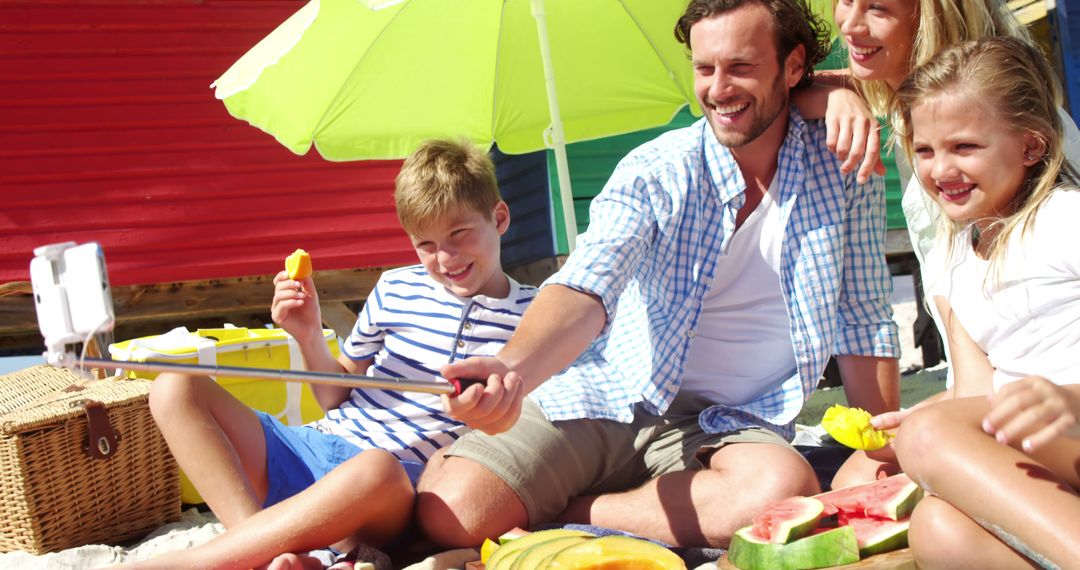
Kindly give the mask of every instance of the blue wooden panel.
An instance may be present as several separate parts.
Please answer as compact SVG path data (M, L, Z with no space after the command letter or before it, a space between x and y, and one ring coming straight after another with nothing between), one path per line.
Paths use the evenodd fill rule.
M1054 9L1048 12L1048 17L1051 22L1050 28L1053 35L1052 42L1057 46L1066 97L1066 102L1070 110L1074 112L1080 108L1080 0L1058 0Z
M551 202L547 178L547 166L545 152L538 152L520 155L506 155L493 148L491 152L494 161L501 194L509 206L511 214L511 223L502 240L502 261L504 267L511 267L555 256Z

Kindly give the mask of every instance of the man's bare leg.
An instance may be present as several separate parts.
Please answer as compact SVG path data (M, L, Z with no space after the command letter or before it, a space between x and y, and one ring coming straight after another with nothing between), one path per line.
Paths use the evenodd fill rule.
M766 443L741 443L725 446L712 455L708 470L684 471L666 474L628 492L574 499L559 518L562 522L591 524L624 531L676 545L726 547L735 531L748 523L765 504L791 496L817 494L819 487L815 473L806 460L793 449Z
M527 527L529 523L525 506L515 492L501 479L487 469L468 459L456 457L445 457L445 449L429 461L419 482L417 501L417 520L421 528L431 540L445 547L476 547L486 538L494 538L515 527Z

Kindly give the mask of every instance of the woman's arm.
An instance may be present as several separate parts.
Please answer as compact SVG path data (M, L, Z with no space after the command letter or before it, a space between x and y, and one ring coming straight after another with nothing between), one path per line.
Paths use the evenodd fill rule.
M885 167L880 155L880 138L878 122L860 96L847 86L848 80L846 73L833 72L816 74L812 85L792 91L792 102L805 119L825 119L828 148L842 161L841 170L846 173L858 167L857 180L864 184L873 173L885 175Z

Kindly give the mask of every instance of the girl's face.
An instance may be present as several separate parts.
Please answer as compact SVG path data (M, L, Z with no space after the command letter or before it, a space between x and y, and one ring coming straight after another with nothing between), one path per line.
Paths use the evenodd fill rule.
M977 223L983 228L996 218L1010 215L1009 203L1024 183L1029 168L1042 158L1042 151L1037 138L1029 133L1018 133L998 117L996 113L976 97L964 94L942 93L926 98L911 108L915 170L925 191L936 201L951 220L961 222L984 220Z
M918 27L916 0L837 0L834 9L836 23L849 51L849 67L852 75L861 80L884 80L895 90L910 72L911 47Z

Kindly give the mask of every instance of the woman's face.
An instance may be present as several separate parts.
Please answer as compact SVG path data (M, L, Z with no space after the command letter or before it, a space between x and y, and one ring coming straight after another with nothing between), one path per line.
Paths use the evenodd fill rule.
M883 80L895 89L908 76L912 46L918 26L916 0L837 0L834 10L836 23L849 51L849 67L852 75L861 80Z

